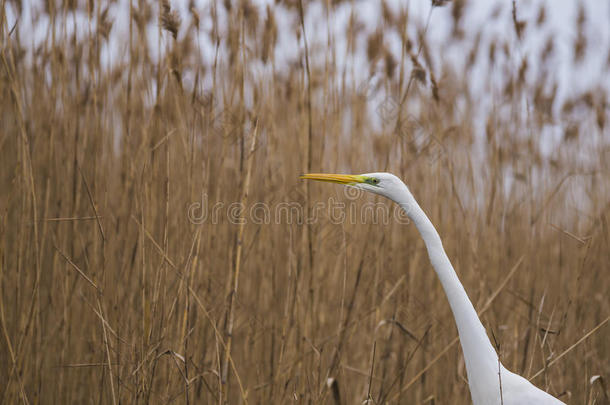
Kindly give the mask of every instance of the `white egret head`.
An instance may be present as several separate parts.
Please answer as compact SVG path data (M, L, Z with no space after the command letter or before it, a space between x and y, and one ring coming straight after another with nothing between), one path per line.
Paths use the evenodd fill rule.
M302 175L301 178L304 179L331 182L345 185L353 187L377 194L388 198L400 204L416 202L407 187L398 177L390 173L382 172L376 172L374 173L366 173L358 175L340 174L334 174L314 173Z

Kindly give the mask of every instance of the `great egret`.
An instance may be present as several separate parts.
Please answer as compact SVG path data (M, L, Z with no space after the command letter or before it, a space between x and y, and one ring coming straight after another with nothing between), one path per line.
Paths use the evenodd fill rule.
M414 198L406 185L395 175L388 173L367 173L360 175L330 174L306 174L300 177L304 179L332 182L355 187L389 198L398 204L416 226L426 246L431 263L435 270L445 292L455 319L464 356L471 396L474 405L556 405L564 403L536 387L524 378L507 370L499 361L498 357L474 308L455 272L452 265L445 252L439 235L431 222Z

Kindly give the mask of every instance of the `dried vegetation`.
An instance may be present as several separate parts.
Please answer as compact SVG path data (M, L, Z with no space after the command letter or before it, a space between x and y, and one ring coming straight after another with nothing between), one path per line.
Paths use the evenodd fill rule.
M527 19L520 15L519 2L498 7L489 17L491 24L505 24L513 29L491 38L464 23L471 6L467 1L436 1L426 22L384 3L378 27L367 27L357 4L351 12L350 2L289 2L264 6L245 0L190 4L182 9L172 2L130 1L127 9L114 2L68 1L21 2L3 0L0 10L0 403L139 403L311 403L468 404L469 393L452 315L414 227L400 224L334 223L325 210L312 225L285 220L238 225L228 220L229 203L300 204L308 209L331 196L359 208L369 197L350 202L340 188L299 182L302 171L359 172L386 170L402 175L439 230L449 255L489 331L493 333L504 363L570 404L607 404L610 369L610 277L610 150L608 94L602 79L610 74L608 55L590 71L600 73L599 85L585 88L561 82L554 69L558 56L557 36L550 32L539 53L521 51L524 43L548 24L550 11L542 8ZM588 63L596 49L584 7L576 14L571 64L575 69ZM217 221L190 222L189 213L204 194L210 207L218 201L225 204ZM313 17L328 26L347 8L346 32L306 32ZM452 23L445 43L429 45L429 33L443 21ZM35 29L28 33L28 21L8 18L28 14ZM129 14L119 26L119 9Z

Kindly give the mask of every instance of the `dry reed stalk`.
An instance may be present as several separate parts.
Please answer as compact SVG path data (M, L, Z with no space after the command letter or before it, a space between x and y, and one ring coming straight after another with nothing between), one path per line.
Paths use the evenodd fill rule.
M304 172L310 172L312 168L313 152L313 130L312 95L312 77L311 73L307 35L305 28L305 12L302 0L298 1L298 11L301 33L303 41L304 50L306 81L306 99L307 127L305 147L306 149L305 164L306 163ZM305 327L309 326L309 334L313 336L317 327L315 312L315 304L314 277L315 267L314 269L313 230L311 225L307 224L304 230L304 242L306 247L307 261L307 265L306 269L308 276L308 291L307 310L308 316ZM306 184L306 212L311 216L311 196L309 184ZM308 367L312 367L311 361Z
M537 372L529 378L530 381L534 379L540 375L557 362L567 354L577 347L587 339L610 321L610 317L607 317L601 322L585 334L577 341L562 352L556 357Z
M225 335L226 335L226 344L222 372L222 397L226 404L228 400L227 390L228 388L228 371L233 337L234 319L234 301L238 290L242 256L243 244L243 238L245 226L245 222L242 217L239 225L236 243L235 264L232 272L231 281L232 287L227 298L228 300L227 319ZM258 121L255 121L252 133L252 138L250 148L247 157L245 177L243 182L240 201L242 207L246 206L248 200L251 176L255 150L256 150L258 130Z

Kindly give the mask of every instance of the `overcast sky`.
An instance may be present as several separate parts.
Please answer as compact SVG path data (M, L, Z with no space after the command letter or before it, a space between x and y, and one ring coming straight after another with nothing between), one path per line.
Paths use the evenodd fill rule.
M562 100L583 90L603 86L610 91L610 80L607 68L610 45L610 0L517 0L518 18L529 23L527 34L522 41L517 41L512 23L512 0L468 0L463 22L465 36L460 46L448 40L451 33L451 5L434 8L427 33L433 61L438 67L441 60L449 61L458 67L465 63L464 49L469 49L477 33L482 30L481 49L486 50L490 41L507 38L515 51L508 62L517 72L522 58L527 57L529 61L529 77L534 80L538 77L537 55L551 34L555 39L554 70L544 74L555 75L559 84L558 99ZM339 73L346 63L353 64L357 82L367 79L369 72L365 63L366 36L381 23L381 2L358 0L339 4L328 21L324 10L325 0L307 6L306 27L310 48L326 47L329 26L336 52ZM263 21L267 4L274 4L279 28L279 42L275 53L278 69L288 69L291 61L298 60L302 44L296 43L295 26L298 22L293 13L289 14L272 0L254 0ZM103 53L107 65L126 57L128 48L128 0L118 0L109 9L110 20L114 22L109 42ZM23 44L25 38L31 40L32 48L48 39L48 19L44 16L34 25L32 16L43 7L43 0L25 0L18 26ZM389 4L396 11L407 7L410 17L410 38L416 38L416 28L424 26L431 7L431 0L389 0ZM367 27L359 40L360 52L355 59L345 59L345 28L352 9L352 4L359 20ZM214 48L207 34L212 24L210 15L213 2L198 0L194 2L201 18L202 63L210 63L214 55ZM573 62L573 53L577 13L581 3L586 11L586 29L588 44L585 62L576 67ZM76 20L77 30L84 37L90 28L85 14L69 19L59 27L72 33ZM188 0L174 0L170 3L178 10L185 21L188 17ZM157 26L150 23L149 30L150 49L153 53L157 51ZM543 27L533 27L541 5L546 5L546 22ZM400 42L390 36L384 40L396 56L400 55ZM17 17L15 8L8 4L8 23L12 27ZM473 89L485 94L487 83L472 82ZM222 1L218 1L221 21L224 19ZM499 17L492 21L490 15L499 8ZM169 35L165 35L163 41L171 41ZM153 0L153 10L157 8L157 2ZM183 23L182 30L186 30L187 24ZM487 65L479 69L490 69Z
M610 1L602 0L518 0L517 5L519 19L533 22L541 5L546 3L547 21L544 27L531 30L519 46L524 56L542 46L548 35L552 33L556 38L558 70L565 81L576 82L580 85L590 85L600 78L610 47ZM469 0L464 20L466 39L471 38L483 27L483 43L503 35L513 35L510 0ZM109 14L114 23L111 35L111 52L116 57L126 54L126 40L128 9L128 0L120 0L110 8ZM576 38L575 22L579 4L585 5L589 43L586 66L581 67L582 71L575 71L571 65L573 44ZM287 18L281 7L277 7L277 19L281 33L290 33L290 35L280 35L276 56L279 65L298 56L299 48L294 46L294 18ZM32 8L40 10L43 6L43 1L25 0L22 15L19 22L22 37L33 32L32 41L38 43L47 37L48 20L43 18L32 28ZM310 42L326 44L327 23L322 6L326 2L317 2L307 9L306 26ZM451 5L434 9L427 34L432 45L444 43L450 33ZM345 2L338 6L331 20L331 30L340 57L345 46L343 38L347 21L352 8L350 2ZM381 22L381 8L378 1L366 1L361 0L353 2L357 16L366 26L369 33ZM429 0L388 0L394 10L407 6L411 21L424 25L431 6ZM199 0L195 3L202 17L203 29L212 25L209 15L212 2ZM171 2L185 18L188 1L175 0ZM263 19L266 4L275 4L273 0L254 0ZM16 17L14 7L8 6L9 27L14 24ZM490 14L499 7L501 11L501 17L490 24ZM80 17L77 21L81 32L87 32L87 21ZM212 56L213 49L204 46L204 55ZM66 25L69 32L74 28L70 18ZM154 40L156 27L151 27L151 36ZM204 34L202 44L208 43ZM224 9L219 3L219 10Z

